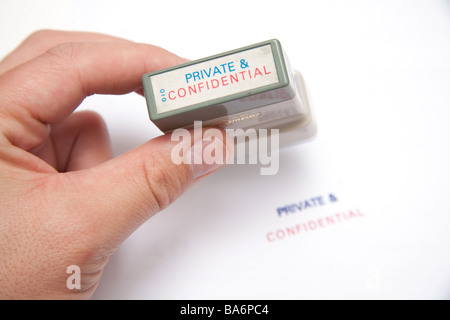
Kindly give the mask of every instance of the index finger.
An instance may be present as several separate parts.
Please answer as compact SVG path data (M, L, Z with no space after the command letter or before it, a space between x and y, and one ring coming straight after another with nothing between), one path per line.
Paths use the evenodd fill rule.
M128 40L104 34L88 32L67 31L51 30L40 30L33 33L29 36L12 52L0 61L0 75L27 61L28 61L44 53L48 50L60 44L70 42L87 42L108 41L129 42Z
M131 92L141 88L141 76L145 73L157 70L182 63L187 61L161 48L152 45L122 42L100 42L86 43L65 43L49 50L44 54L21 65L0 76L0 108L4 108L7 114L13 115L14 120L21 122L23 126L4 125L2 129L12 143L23 148L28 149L48 135L48 124L56 123L67 117L82 101L85 97L95 93L120 94Z

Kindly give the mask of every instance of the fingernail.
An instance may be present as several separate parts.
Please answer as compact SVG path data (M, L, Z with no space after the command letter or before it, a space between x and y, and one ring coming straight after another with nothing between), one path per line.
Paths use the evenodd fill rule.
M191 149L191 161L193 174L195 179L205 176L225 166L232 155L234 149L224 144L222 135L215 136L209 141L200 140L195 142Z

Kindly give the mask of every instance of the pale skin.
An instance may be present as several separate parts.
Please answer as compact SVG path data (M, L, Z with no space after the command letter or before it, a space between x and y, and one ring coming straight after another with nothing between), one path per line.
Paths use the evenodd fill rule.
M169 135L161 136L113 159L108 133L101 117L93 112L73 112L85 97L96 93L109 94L122 94L134 91L141 92L141 76L145 73L182 63L187 61L157 46L136 43L101 34L53 31L43 31L32 34L15 50L0 62L0 299L89 299L99 283L102 272L110 257L123 241L144 222L171 203L198 179L221 168L223 164L177 165L171 161L171 151L176 142L172 142ZM81 268L81 290L68 290L66 268L75 264Z

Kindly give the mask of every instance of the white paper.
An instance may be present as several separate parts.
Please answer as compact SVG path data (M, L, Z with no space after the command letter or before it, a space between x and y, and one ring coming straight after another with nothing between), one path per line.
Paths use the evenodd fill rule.
M281 151L279 173L274 176L261 176L257 165L232 165L199 182L168 208L145 223L117 251L106 268L94 299L446 299L450 298L450 109L450 9L447 1L296 1L258 2L226 1L221 8L206 2L93 1L65 1L36 3L32 1L1 2L0 9L6 19L0 19L0 54L10 51L30 32L43 27L98 31L158 45L187 58L196 59L277 37L289 56L292 67L301 71L308 87L320 130L314 141ZM119 97L97 96L86 99L81 108L99 111L107 121L116 155L128 150L161 133L149 122L144 98L131 94ZM278 208L291 207L293 212L279 216Z

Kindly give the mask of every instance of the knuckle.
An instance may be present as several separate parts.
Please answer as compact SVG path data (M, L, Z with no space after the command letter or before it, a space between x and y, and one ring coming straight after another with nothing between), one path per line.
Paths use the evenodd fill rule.
M33 43L40 43L46 41L51 37L52 37L58 32L48 29L41 29L32 33L26 38L24 42Z
M152 197L156 203L160 211L165 208L170 204L179 196L181 195L188 186L192 178L192 173L190 167L187 165L182 164L178 165L174 164L168 156L159 152L157 152L152 154L151 159L143 159L143 166L144 174L148 188Z
M82 122L84 127L99 129L106 129L106 124L102 116L98 113L94 111L88 110L84 110L86 111L80 111L75 114L80 117L81 117Z
M80 87L82 91L85 96L90 95L89 86L88 81L84 81L80 70L78 67L82 58L83 52L83 47L81 43L65 42L52 47L46 51L46 62L47 70L52 70L58 73L62 70L70 71L71 81L75 81Z
M52 57L62 61L73 60L79 55L79 46L72 42L65 42L67 43L62 43L55 46L49 49L48 49L46 53Z

